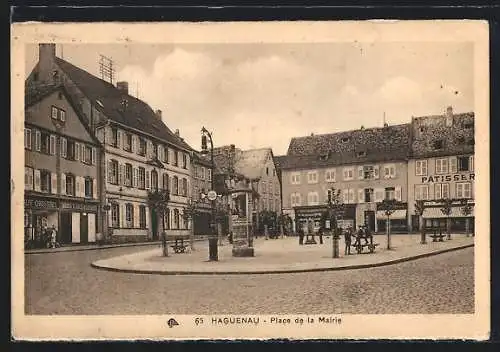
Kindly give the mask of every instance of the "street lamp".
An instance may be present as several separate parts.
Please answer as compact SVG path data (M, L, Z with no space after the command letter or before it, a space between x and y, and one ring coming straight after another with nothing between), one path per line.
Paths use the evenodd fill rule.
M217 194L214 189L214 172L215 166L214 162L213 143L212 134L204 127L202 127L201 132L201 154L206 155L210 152L211 163L212 171L211 186L211 190L208 192L207 197L211 202L211 228L212 232L209 237L209 261L218 261L218 254L217 237L215 232L216 228L215 223L215 202L217 198ZM208 150L207 145L207 137L210 143L210 151Z

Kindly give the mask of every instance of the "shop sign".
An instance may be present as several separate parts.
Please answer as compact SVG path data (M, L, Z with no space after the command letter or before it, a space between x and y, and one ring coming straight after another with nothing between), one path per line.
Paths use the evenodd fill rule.
M58 205L56 200L44 199L39 199L25 198L24 202L24 206L25 208L38 209L57 209Z
M456 174L427 176L423 176L421 179L421 183L431 183L438 182L436 183L448 182L455 181L453 182L468 181L474 181L475 174L473 173L469 173L471 174Z
M407 203L403 203L397 202L394 205L394 210L407 210ZM383 205L379 203L377 203L377 209L378 211L385 210L383 207Z
M89 212L97 212L97 206L96 204L92 204L82 203L72 202L62 201L61 204L61 208L64 209L76 210L80 211Z

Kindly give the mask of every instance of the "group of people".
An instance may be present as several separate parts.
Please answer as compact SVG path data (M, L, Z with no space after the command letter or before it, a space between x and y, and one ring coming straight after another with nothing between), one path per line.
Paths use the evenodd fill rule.
M348 227L347 229L343 231L344 235L345 249L345 255L349 255L351 254L350 250L352 245L355 247L359 245L363 238L366 244L373 240L373 235L370 230L366 225L362 225L358 227L358 231L354 232L352 227ZM354 246L352 243L352 237L355 237Z
M35 230L35 235L33 240L27 239L25 245L26 247L45 248L56 248L61 246L57 241L57 231L54 224L49 227L45 226L41 227L37 227Z

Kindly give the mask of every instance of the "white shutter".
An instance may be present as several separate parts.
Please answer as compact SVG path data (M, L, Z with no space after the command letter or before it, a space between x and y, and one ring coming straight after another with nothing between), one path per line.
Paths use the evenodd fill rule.
M79 161L80 159L80 144L77 142L76 141L74 145L75 151L75 161Z
M40 170L36 169L34 171L34 190L39 192L40 190L41 181Z
M469 169L470 171L474 171L474 156L470 156L469 159Z
M119 226L120 228L125 227L126 227L126 205L124 204L120 204L119 207L120 211L118 212L120 213Z
M80 195L78 196L82 197L85 197L85 179L83 177L79 177L80 189Z
M358 179L364 179L363 166L358 166Z
M358 203L364 203L365 198L364 189L359 189L358 192Z
M382 188L377 188L374 190L375 194L375 202L382 202L384 197L384 189Z
M442 198L442 189L441 184L435 184L434 193L434 199L436 199L438 200Z
M146 228L149 229L150 218L149 213L149 208L147 205L145 208L146 217L145 215Z
M119 176L118 184L123 186L125 178L124 175L124 166L123 164L119 164L118 168Z
M74 180L75 184L75 194L73 194L77 197L80 197L80 183L79 176L75 176Z
M132 187L136 188L137 187L138 169L133 167L132 170Z
M375 165L373 168L373 173L374 179L379 179L379 165Z
M117 131L117 148L120 149L121 149L123 144L123 139L122 141L123 136L121 135L123 135L122 131Z
M93 193L93 197L94 199L98 199L97 183L97 179L94 178L92 181L93 183L92 189Z
M145 172L145 189L150 189L150 173L147 169Z
M54 135L50 135L50 137L49 142L50 140L49 147L49 151L51 155L55 155L56 151L56 136Z
M162 155L161 152L162 147L159 143L157 146L157 157L160 161L162 160L161 155Z
M153 146L152 142L148 140L147 143L147 158L150 159L151 159L154 153Z
M449 159L449 163L450 173L456 173L457 171L457 159L456 157L452 157Z
M135 153L137 149L137 137L138 136L134 135L132 137L132 142L131 149L132 153Z
M395 189L395 197L396 201L402 201L402 193L401 186L396 186Z
M91 164L94 165L96 164L96 152L97 152L95 147L92 147L91 150Z
M348 197L349 195L348 202L351 203L356 203L356 199L355 190L353 189L349 189L349 193Z
M40 151L41 149L41 132L37 130L35 132L35 149L36 151Z
M133 207L134 211L133 215L133 227L135 228L139 228L139 215L140 209L138 204L134 204Z
M66 138L62 137L61 136L60 154L62 157L66 157L67 155L67 142Z
M62 195L66 195L66 175L63 173L61 173L61 193Z
M53 173L51 173L51 193L53 194L57 194L57 174Z
M112 215L112 211L110 207L110 210L108 212L108 227L111 228L113 227Z

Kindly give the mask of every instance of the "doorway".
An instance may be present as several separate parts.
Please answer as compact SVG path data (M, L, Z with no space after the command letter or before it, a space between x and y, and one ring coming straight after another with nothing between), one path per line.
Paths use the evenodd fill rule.
M80 243L87 243L88 241L88 217L87 213L81 213L80 216Z
M72 239L72 228L71 213L67 212L62 212L61 215L61 222L60 226L59 237L60 237L58 241L61 243L71 243Z
M152 239L154 240L158 240L159 236L158 235L158 229L157 218L157 214L155 209L152 209L151 212L151 221Z
M375 211L367 210L368 211L364 211L364 216L365 224L371 232L375 232Z

